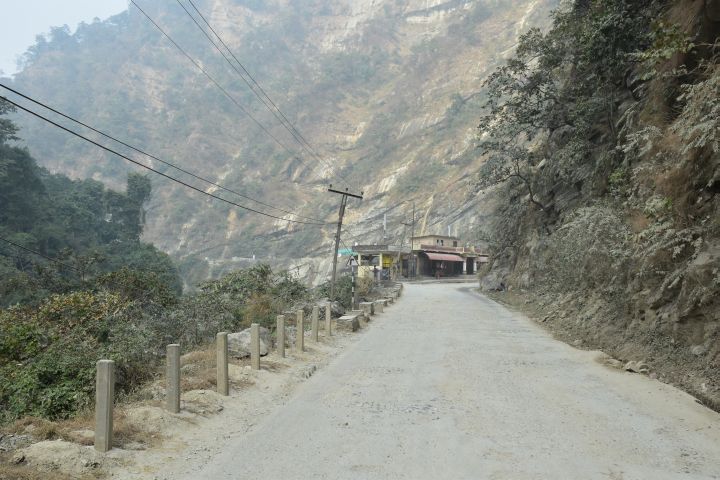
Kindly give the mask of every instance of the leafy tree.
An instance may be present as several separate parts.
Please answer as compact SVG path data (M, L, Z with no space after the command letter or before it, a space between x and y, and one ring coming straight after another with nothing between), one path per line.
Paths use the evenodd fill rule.
M12 140L16 140L19 138L15 135L18 130L12 121L6 118L1 118L10 113L16 110L14 106L4 100L0 99L0 144L4 144L8 141Z
M651 1L610 0L579 2L553 13L553 28L546 33L534 28L521 37L514 57L488 77L484 84L488 92L485 112L479 121L480 147L489 159L481 174L480 186L490 186L514 179L526 189L531 203L543 210L548 210L533 189L538 173L537 165L544 160L555 162L551 167L561 181L576 182L577 167L591 159L592 141L615 140L617 135L615 124L619 98L617 86L623 83L626 72L634 60L631 54L650 42L649 19L652 15ZM541 148L547 138L559 139L559 144L551 160Z

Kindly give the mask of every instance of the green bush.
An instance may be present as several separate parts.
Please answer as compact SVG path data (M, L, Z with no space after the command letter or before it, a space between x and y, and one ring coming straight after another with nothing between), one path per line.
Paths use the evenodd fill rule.
M102 358L116 360L118 386L119 390L127 390L153 373L147 362L156 356L151 347L149 331L137 325L138 312L135 303L122 299L119 295L108 293L75 292L70 294L51 296L36 308L15 307L0 312L0 328L3 333L0 338L0 419L5 421L28 415L54 419L68 417L90 403L94 389L95 362Z

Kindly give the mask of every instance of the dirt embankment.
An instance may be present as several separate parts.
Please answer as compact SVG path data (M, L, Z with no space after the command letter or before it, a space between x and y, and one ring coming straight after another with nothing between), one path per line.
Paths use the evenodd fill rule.
M524 294L516 301L511 294L499 296L519 307L538 309L534 316L563 340L585 347L601 349L623 361L646 360L654 375L687 391L712 408L720 410L720 148L718 144L718 116L720 16L716 15L718 1L644 2L643 12L691 43L682 48L671 47L672 55L655 55L662 44L651 31L648 42L632 42L631 49L650 56L656 74L648 74L648 65L633 61L620 72L625 80L612 85L615 101L603 110L606 123L591 116L594 134L581 139L570 124L550 131L536 151L544 159L531 169L533 192L544 203L543 209L527 205L527 189L521 185L499 188L493 229L496 245L491 269L480 282L484 290L505 286ZM568 138L585 141L590 148L582 155L571 155L576 144ZM593 23L586 25L587 30L600 34ZM574 78L558 78L572 87Z
M720 372L707 361L704 350L692 350L680 344L673 345L672 339L653 329L639 330L629 334L628 327L619 321L623 312L602 298L589 296L581 297L574 294L558 295L533 293L528 291L483 292L498 302L523 313L551 332L557 338L580 349L589 350L601 350L617 360L613 365L622 369L630 362L646 364L648 370L642 372L657 380L679 387L692 395L702 404L720 413Z

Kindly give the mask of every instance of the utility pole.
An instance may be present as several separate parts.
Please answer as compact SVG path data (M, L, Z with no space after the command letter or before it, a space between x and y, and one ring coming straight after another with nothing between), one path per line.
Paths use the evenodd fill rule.
M416 268L415 255L413 252L413 241L415 234L415 201L413 201L412 227L410 244L411 250L412 275L413 279L416 275Z
M408 277L414 277L415 273L414 269L415 261L413 251L413 241L415 229L415 203L413 200L413 213L412 222L408 223L401 222L404 227L411 226L411 235L409 245L410 243L410 257L408 265ZM405 231L404 229L403 237L404 239Z
M339 217L336 234L333 261L333 267L330 292L330 301L334 301L335 293L336 279L337 263L341 233L342 225L348 198L349 197L357 198L362 200L364 192L359 195L350 193L348 188L344 191L333 189L331 184L328 191L342 196L339 212Z

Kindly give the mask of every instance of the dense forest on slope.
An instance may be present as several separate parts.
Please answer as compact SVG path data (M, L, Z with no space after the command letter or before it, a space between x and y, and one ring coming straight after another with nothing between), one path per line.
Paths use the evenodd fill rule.
M471 207L476 201L471 187L479 159L474 147L474 118L483 98L480 80L511 50L519 34L531 26L544 25L555 0L382 1L356 0L299 2L284 0L253 2L236 0L203 0L195 2L244 64L337 174L350 179L354 190L365 191L365 201L352 203L348 210L346 243L382 241L382 213L390 208L387 237L399 244L415 199L419 232L436 233L451 227L461 236L474 236L482 220ZM326 193L327 183L344 183L322 163L305 154L302 163L275 145L134 8L103 22L81 25L74 34L59 27L29 50L22 72L5 82L150 152L270 204L329 221L337 216L337 198ZM294 226L206 202L161 180L153 181L153 196L147 208L146 238L177 259L188 285L244 264L255 255L259 259L293 265L302 264L301 274L325 280L334 227ZM239 101L296 153L298 147L231 70L176 3L137 2ZM50 171L62 171L74 178L94 178L120 188L129 170L125 164L22 115L17 115L32 151Z
M118 362L118 389L128 393L153 375L153 366L161 361L166 343L180 342L187 348L210 341L219 330L236 330L255 321L271 327L277 314L309 293L303 284L284 271L276 272L262 264L198 286L198 291L182 295L180 278L170 256L141 241L146 204L152 194L149 179L139 174L129 173L125 192L113 191L96 180L72 180L38 166L27 150L15 145L21 133L5 115L11 111L8 103L0 103L0 238L0 340L0 424L25 416L55 419L71 416L89 405L94 391L95 362L102 357Z
M513 57L488 78L487 110L480 123L480 144L489 159L480 171L480 187L494 189L499 199L490 238L494 252L493 264L481 282L490 290L502 283L537 293L548 314L544 319L571 341L610 352L623 360L645 360L660 377L680 385L711 405L720 406L720 220L720 73L718 69L720 22L719 1L577 1L554 13L552 27L547 33L534 29L523 36Z
M128 176L126 192L122 193L108 189L100 182L93 180L72 180L62 174L52 174L38 165L26 149L14 146L10 142L17 139L17 128L6 118L0 116L2 123L0 135L0 236L14 243L57 261L49 261L4 241L0 247L0 307L21 303L36 302L53 293L62 293L97 281L102 275L118 270L122 267L144 272L151 272L179 295L181 287L176 268L168 256L150 245L140 242L145 216L144 206L151 197L151 186L148 177L133 173ZM10 104L0 103L0 114L10 114Z

